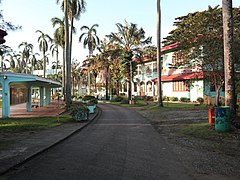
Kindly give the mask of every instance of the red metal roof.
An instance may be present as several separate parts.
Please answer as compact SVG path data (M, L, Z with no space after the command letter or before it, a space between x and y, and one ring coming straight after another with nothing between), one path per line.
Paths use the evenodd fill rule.
M175 43L173 44L172 44L165 46L161 48L161 52L162 52L176 48L178 45L179 44Z
M161 79L162 82L175 81L185 80L196 79L203 79L203 74L200 72L193 72L195 73L179 74L164 76L162 76ZM157 78L153 79L152 81L156 82L158 81Z

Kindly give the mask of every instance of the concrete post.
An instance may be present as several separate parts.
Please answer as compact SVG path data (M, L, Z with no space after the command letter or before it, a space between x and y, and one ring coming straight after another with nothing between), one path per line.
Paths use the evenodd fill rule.
M40 107L43 107L44 105L44 87L40 87Z
M28 101L26 106L28 107L26 107L27 111L28 112L32 112L32 88L30 85L28 88L28 95L27 93L28 97Z
M5 118L9 118L10 116L10 92L9 79L8 81L7 76L4 76L2 82L2 116L3 120Z

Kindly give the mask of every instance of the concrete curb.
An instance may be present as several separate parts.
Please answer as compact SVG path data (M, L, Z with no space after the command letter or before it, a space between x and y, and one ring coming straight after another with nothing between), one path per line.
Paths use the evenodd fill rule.
M17 169L17 167L29 161L35 157L39 155L53 147L61 143L72 136L80 131L86 127L99 117L101 116L102 112L102 110L98 107L97 106L97 111L91 118L91 119L77 129L70 132L66 135L60 139L59 139L53 143L49 144L44 147L33 152L27 155L21 159L17 162L13 163L4 169L2 170L0 170L0 177L12 170Z

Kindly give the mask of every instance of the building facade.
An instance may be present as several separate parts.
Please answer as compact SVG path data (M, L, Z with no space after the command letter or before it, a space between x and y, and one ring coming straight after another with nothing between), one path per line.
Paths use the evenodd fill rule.
M177 55L176 48L176 44L171 45L163 47L161 51L162 51L162 79L161 77L162 85L162 91L163 96L172 97L179 99L183 98L187 99L191 101L197 101L198 97L204 98L204 82L202 73L200 69L196 68L179 67L177 68L174 66L182 59ZM135 96L149 96L153 98L157 96L157 62L155 58L143 57L143 63L137 65L137 72L133 79L132 86L132 90L133 90L132 94ZM123 83L122 87L121 92L127 94L127 89L129 88L123 87L128 85Z

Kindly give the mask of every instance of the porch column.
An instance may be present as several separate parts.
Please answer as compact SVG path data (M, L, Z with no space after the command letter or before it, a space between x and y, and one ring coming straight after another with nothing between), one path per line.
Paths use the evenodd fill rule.
M155 88L153 80L152 82L152 92L153 98L155 95Z
M45 88L46 96L46 100L45 104L48 105L50 104L51 100L51 88Z
M44 87L40 87L40 107L43 107L44 105Z
M10 92L9 79L7 79L7 76L4 76L2 80L2 116L3 120L5 118L9 118L10 116Z
M144 81L144 92L145 96L149 95L147 93L147 83L148 82Z
M32 112L32 86L29 86L28 89L28 95L27 93L28 97L28 101L26 105L27 107L26 106L27 112Z

